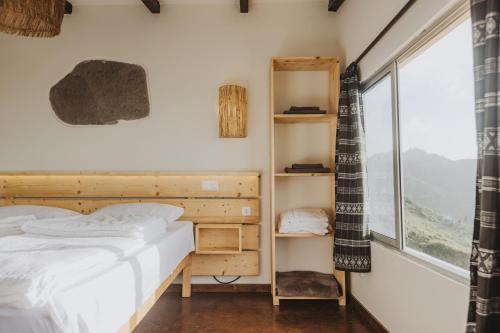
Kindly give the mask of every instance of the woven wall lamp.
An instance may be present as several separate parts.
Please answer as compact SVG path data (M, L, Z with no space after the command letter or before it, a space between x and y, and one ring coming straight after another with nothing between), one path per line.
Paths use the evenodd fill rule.
M246 89L236 85L226 85L219 88L219 137L224 138L245 138L247 135L247 104Z
M0 0L0 31L11 34L30 37L53 37L59 35L65 11L65 0Z

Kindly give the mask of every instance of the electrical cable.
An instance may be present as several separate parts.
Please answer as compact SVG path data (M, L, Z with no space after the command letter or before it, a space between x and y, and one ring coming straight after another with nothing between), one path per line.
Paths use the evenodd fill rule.
M230 284L235 282L241 278L241 276L239 276L232 280L227 282L221 281L214 275L213 277L215 281L216 281L221 284Z

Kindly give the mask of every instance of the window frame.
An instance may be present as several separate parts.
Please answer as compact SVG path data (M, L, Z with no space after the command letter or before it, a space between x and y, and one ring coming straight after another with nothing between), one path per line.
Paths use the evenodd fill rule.
M385 67L368 80L362 83L361 88L362 94L368 91L379 83L384 78L389 77L391 84L391 93L392 137L393 159L394 189L395 239L375 231L371 231L371 238L389 245L398 249L402 249L402 232L401 228L402 224L401 199L400 165L399 138L399 113L398 90L398 82L396 66L397 66L396 62L392 62Z
M361 95L366 92L386 76L390 76L391 82L393 149L395 224L395 239L371 230L371 239L396 250L401 254L440 273L463 283L468 283L469 277L469 272L439 259L407 247L405 243L405 225L403 201L403 188L401 155L400 116L399 91L399 66L410 61L424 51L443 36L471 16L468 0L463 0L455 6L428 28L424 30L401 51L393 57L373 75L361 83Z

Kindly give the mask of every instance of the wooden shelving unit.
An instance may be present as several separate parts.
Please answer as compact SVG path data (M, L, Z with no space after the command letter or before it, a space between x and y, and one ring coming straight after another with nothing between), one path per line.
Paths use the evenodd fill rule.
M288 126L285 124L310 123L323 123L330 124L329 129L330 133L329 138L325 143L329 148L329 167L334 171L336 132L340 76L339 75L339 62L338 58L320 57L279 57L271 59L270 72L270 169L271 175L270 180L271 222L271 253L272 288L273 304L278 306L281 299L325 299L318 297L300 297L280 296L277 291L277 255L276 240L288 241L286 239L314 238L323 239L333 239L333 232L323 236L308 233L296 234L281 234L277 232L277 220L278 212L276 208L276 182L278 178L283 182L291 181L297 177L322 177L329 185L331 211L335 213L335 184L334 173L286 173L276 170L276 159L275 135L276 123L280 126ZM329 109L327 114L321 115L314 114L310 115L299 115L279 114L275 112L275 74L280 71L328 71L328 93ZM346 293L345 272L333 270L333 274L343 290L343 295L338 298L340 306L346 304Z

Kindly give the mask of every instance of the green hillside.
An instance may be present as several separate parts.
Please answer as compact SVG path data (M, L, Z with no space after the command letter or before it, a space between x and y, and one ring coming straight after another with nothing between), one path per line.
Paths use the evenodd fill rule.
M472 235L472 224L464 221L452 221L448 218L441 216L431 209L425 209L405 198L405 223L407 238L406 243L408 247L414 249L468 270Z
M435 154L430 154L418 149L410 149L402 154L402 187L405 198L404 211L405 209L406 246L468 270L468 264L472 238L475 190L476 161L472 159L450 160ZM370 202L370 222L386 233L394 232L394 180L393 175L390 171L393 167L392 153L388 152L374 155L368 158L368 178Z

